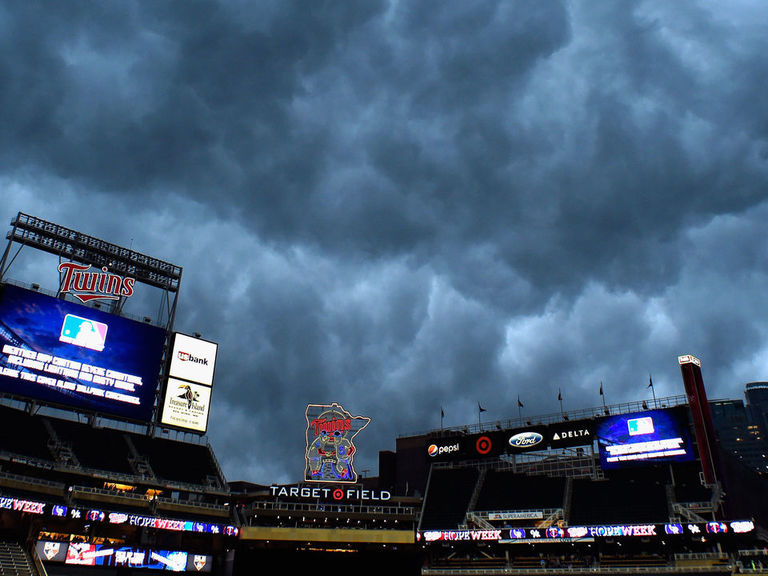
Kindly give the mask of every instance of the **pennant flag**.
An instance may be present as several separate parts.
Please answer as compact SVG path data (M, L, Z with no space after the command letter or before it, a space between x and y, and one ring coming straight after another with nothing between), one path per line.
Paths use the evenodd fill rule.
M599 393L600 395L604 395L603 389L603 385L601 381Z
M649 374L649 383L648 387L649 387L653 388L653 384L651 376Z
M558 401L562 401L562 397L560 389L559 388L558 395Z
M484 412L487 410L483 408L479 403L478 401L478 406L479 412Z
M444 418L444 411L442 407L441 408L441 418Z
M518 396L518 406L520 407L524 407L524 405L521 401L519 395Z

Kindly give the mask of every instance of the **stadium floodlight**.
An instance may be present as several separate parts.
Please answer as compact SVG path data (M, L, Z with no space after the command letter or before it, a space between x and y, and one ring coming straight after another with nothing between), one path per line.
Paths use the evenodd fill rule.
M178 291L181 279L182 267L134 251L42 219L20 212L11 222L12 228L6 236L9 241L33 247L70 260L99 268L106 267L112 272L133 278L137 281L174 293ZM8 249L0 267L0 277L2 277L8 254Z

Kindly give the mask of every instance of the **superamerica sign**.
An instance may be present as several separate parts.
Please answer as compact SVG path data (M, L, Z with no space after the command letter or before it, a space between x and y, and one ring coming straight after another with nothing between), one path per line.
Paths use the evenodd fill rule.
M361 416L353 416L337 403L329 405L308 405L305 414L306 420L305 481L318 482L357 482L357 476L353 464L356 449L353 440L358 433L368 425L370 418Z

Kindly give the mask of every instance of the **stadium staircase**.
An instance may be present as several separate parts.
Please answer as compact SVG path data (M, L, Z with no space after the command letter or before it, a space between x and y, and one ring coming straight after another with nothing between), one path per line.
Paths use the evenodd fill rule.
M64 465L80 468L80 463L69 444L61 441L50 421L43 418L43 423L50 437L47 444L56 461Z
M19 543L15 542L0 541L0 573L3 576L39 576L30 557Z
M135 474L143 478L152 479L156 479L156 476L146 456L139 453L134 444L128 436L125 437L129 450L128 462Z
M464 520L460 527L465 528L472 524L482 529L494 529L495 527L487 521L474 513L474 510L483 486L487 472L487 468L481 468L471 497L468 505Z
M566 480L563 501L563 517L566 521L570 518L572 498L573 488L573 478L568 477Z

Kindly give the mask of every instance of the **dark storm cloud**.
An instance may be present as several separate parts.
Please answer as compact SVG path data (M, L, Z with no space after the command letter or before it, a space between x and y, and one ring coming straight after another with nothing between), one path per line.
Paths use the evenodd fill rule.
M377 450L394 448L395 435L437 427L442 406L449 426L476 422L479 401L488 419L516 417L519 394L528 414L557 411L559 389L567 411L600 403L601 380L609 403L644 398L650 372L659 395L681 393L677 354L699 354L713 395L739 397L744 382L767 378L768 328L763 321L766 251L760 235L768 206L768 111L760 97L766 90L768 41L758 23L767 15L760 3L566 2L344 2L201 2L47 3L13 2L0 7L0 181L4 219L20 209L185 267L176 327L221 343L209 436L229 478L264 482L293 480L301 476L305 403L337 402L374 420L361 436L361 467L376 470ZM33 281L50 273L45 264L20 261L15 271Z

